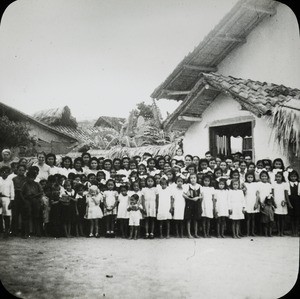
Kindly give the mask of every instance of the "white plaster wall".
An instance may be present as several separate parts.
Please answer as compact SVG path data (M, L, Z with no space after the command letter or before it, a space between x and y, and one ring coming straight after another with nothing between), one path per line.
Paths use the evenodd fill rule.
M273 17L268 17L259 24L247 37L247 42L234 50L218 65L218 72L222 74L248 79L252 79L260 81L285 85L289 87L299 88L300 70L300 46L299 29L297 19L292 10L286 5L279 3L277 7L277 12Z
M277 157L284 157L284 156L279 147L272 138L272 131L266 119L257 117L249 111L240 110L240 104L227 95L219 95L205 111L202 116L202 122L195 122L188 130L185 135L184 142L183 140L184 153L187 154L197 155L201 157L204 157L205 152L209 150L209 127L207 124L216 120L229 119L234 117L251 116L255 117L255 125L253 133L254 145L254 160L265 158L273 159ZM283 162L287 163L287 159L285 157Z

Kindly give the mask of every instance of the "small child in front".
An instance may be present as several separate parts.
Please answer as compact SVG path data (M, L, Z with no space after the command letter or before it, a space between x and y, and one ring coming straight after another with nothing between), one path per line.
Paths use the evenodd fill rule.
M127 209L127 210L129 214L129 218L130 234L129 239L132 239L137 240L137 238L140 222L141 217L142 219L142 215L141 213L143 210L142 205L138 203L139 199L139 197L137 194L133 194L130 198L130 204Z

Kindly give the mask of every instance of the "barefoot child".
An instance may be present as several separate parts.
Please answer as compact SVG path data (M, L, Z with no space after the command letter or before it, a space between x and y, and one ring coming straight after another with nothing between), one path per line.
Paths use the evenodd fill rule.
M163 224L165 224L166 228L166 238L170 238L170 219L172 219L172 215L170 214L171 202L171 189L168 185L167 179L163 177L163 178L160 179L160 186L157 187L158 191L158 196L157 217L158 222L159 220L160 238L163 238Z
M211 185L211 180L210 176L206 175L203 178L203 183L202 181L203 186L201 189L201 193L202 201L201 205L202 209L202 222L203 234L204 238L209 237L210 237L210 221L213 217L215 206L214 196L215 190Z
M228 192L226 180L227 179L221 178L218 183L217 188L215 191L215 201L216 209L215 215L217 219L217 237L221 237L223 238L225 237L224 233L226 225L226 219L229 215L228 211L229 209L229 205Z
M188 238L192 238L191 231L191 221L193 221L194 232L195 238L199 238L198 233L198 220L200 220L201 214L201 203L200 192L201 188L199 184L197 182L197 175L195 174L190 174L189 179L189 184L187 184L187 186L186 190L183 194L184 199L185 197L186 202L185 207L184 218L187 222L187 230Z
M106 237L114 237L114 224L117 213L118 196L118 192L116 190L115 180L110 179L106 181L106 186L107 190L104 191L103 194L104 211L104 215L106 219Z
M255 227L256 217L255 217L259 211L259 187L257 183L255 181L255 174L252 172L247 172L245 176L245 184L244 182L245 190L246 214L247 224L247 236L252 235L250 236L255 236Z
M128 217L129 217L127 209L129 204L128 187L127 185L121 185L119 189L118 201L119 201L118 207L117 218L120 224L120 228L122 236L122 238L126 238L127 237L128 221Z
M240 220L242 220L246 217L244 216L245 210L245 200L243 191L239 188L241 183L237 180L232 180L231 183L231 190L229 190L229 195L228 193L229 201L229 217L232 221L232 228L233 238L241 238L240 231Z
M299 174L294 170L290 172L289 173L288 177L289 181L289 199L291 204L293 208L288 210L288 212L291 217L292 231L292 235L294 236L298 236L299 223L300 213L300 191Z
M185 207L185 199L183 196L184 191L183 184L183 178L180 176L178 176L175 181L176 185L176 187L172 188L171 206L171 210L170 211L173 216L173 220L175 221L176 237L183 237L183 223ZM179 233L179 228L180 230L180 236Z
M263 225L264 229L264 233L267 238L267 236L271 237L272 235L272 231L274 220L274 211L275 209L274 204L274 200L272 196L267 196L264 201L264 205L261 209L262 216L261 217L261 221Z
M90 230L89 237L93 237L94 236L97 238L101 237L100 236L98 230L98 222L103 216L102 210L100 208L100 203L102 199L102 196L97 186L93 185L89 188L87 196L86 194L87 210L86 216L85 218L89 220L90 224ZM94 235L94 231L95 229L95 233Z
M152 239L154 238L154 229L156 214L156 208L158 200L158 192L156 186L154 177L148 176L146 180L146 187L142 189L142 200L144 203L145 208L146 212L145 221L145 232L146 230L145 238L149 238ZM150 225L150 236L149 233L149 223Z
M274 198L275 204L275 214L278 232L279 237L280 236L284 236L284 227L286 215L288 214L288 209L286 208L292 208L292 204L291 206L289 199L288 192L289 187L285 180L283 172L280 171L275 174L275 180L273 184L272 185L272 194Z
M133 237L136 241L138 237L138 229L140 224L140 220L142 216L141 212L143 211L143 207L142 206L139 202L139 197L137 194L133 194L130 198L130 203L127 209L127 210L129 214L129 218L130 234L129 239L133 239Z
M77 200L76 204L77 208L78 230L79 236L83 237L84 235L84 221L85 221L84 217L86 213L86 197L84 194L84 185L82 184L78 184L77 186L76 184L75 191L76 192L75 199Z
M66 238L70 237L71 225L71 207L70 202L71 204L71 199L75 197L75 192L72 188L71 181L69 180L65 180L63 187L61 190L61 196L60 200L61 204L61 216L63 227L63 231Z

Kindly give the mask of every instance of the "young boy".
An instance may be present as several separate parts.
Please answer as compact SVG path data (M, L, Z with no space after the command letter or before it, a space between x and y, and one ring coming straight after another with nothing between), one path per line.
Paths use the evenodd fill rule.
M137 240L138 231L140 224L140 220L142 217L141 213L143 210L142 205L139 205L138 203L139 197L137 194L133 194L130 198L130 204L127 210L129 213L129 218L130 234L129 239L132 239Z

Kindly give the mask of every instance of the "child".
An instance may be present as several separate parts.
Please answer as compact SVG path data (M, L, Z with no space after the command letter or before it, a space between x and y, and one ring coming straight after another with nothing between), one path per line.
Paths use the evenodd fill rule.
M15 195L13 183L11 179L8 179L8 175L10 174L10 168L7 166L3 166L0 170L0 171L2 175L2 179L0 182L0 197L1 205L0 212L3 216L4 223L5 227L4 234L4 238L6 238L9 236L10 230L11 215L12 215L11 211L12 203L14 200Z
M240 231L240 220L244 219L245 207L246 205L243 191L240 188L240 182L237 180L232 180L231 183L231 191L230 189L228 194L229 202L229 217L232 221L232 228L233 238L241 238Z
M244 182L245 190L246 215L247 223L247 238L250 234L250 229L251 231L251 236L255 236L255 223L256 219L255 216L259 211L259 196L258 185L255 181L255 176L253 172L247 172L245 176L245 184Z
M285 183L283 172L280 171L275 174L275 181L272 185L272 194L274 198L275 204L275 213L277 220L276 220L278 232L278 236L284 236L284 230L285 218L288 213L287 207L292 208L291 204L290 203L288 193L289 187L287 183Z
M50 185L46 185L43 189L44 191L44 195L43 195L41 200L42 204L41 209L42 207L42 226L44 234L47 238L49 230L49 224L50 206L50 199L52 191L52 189Z
M107 181L106 186L107 190L103 192L104 213L104 215L106 218L106 237L114 237L114 226L115 218L117 214L118 194L119 193L115 190L116 188L114 180L110 179L108 180Z
M201 209L200 186L197 182L197 175L195 174L190 174L189 179L189 183L187 186L186 190L183 194L184 199L185 197L186 202L185 207L184 218L187 222L187 228L188 238L192 238L190 225L191 227L191 221L193 221L194 231L195 238L199 238L198 233L198 220L200 220L201 214Z
M300 215L300 193L299 174L294 170L290 172L289 173L288 177L289 181L289 199L291 204L293 208L288 211L291 217L292 231L292 235L294 236L298 236L299 221Z
M100 202L102 199L102 197L97 186L94 185L89 188L88 193L86 196L87 208L87 210L85 218L89 220L90 224L90 232L89 237L93 237L94 236L97 238L101 237L100 236L98 230L98 220L102 218L103 216L102 210L100 208ZM95 231L95 236L94 233L94 229Z
M77 186L76 184L75 191L76 193L75 198L77 201L77 213L79 236L83 237L84 235L84 217L86 213L86 195L85 197L83 193L84 191L84 187L82 184L78 184Z
M138 230L140 223L141 215L141 211L143 211L142 205L140 204L139 203L139 197L137 194L133 194L130 198L130 204L127 209L127 210L129 214L129 218L130 234L129 239L133 239L133 237L136 241L138 237Z
M156 214L158 198L158 193L155 182L154 177L150 176L148 176L146 180L146 187L142 189L142 200L144 204L145 208L146 215L145 218L145 238L149 238L149 223L150 225L150 239L154 239L154 229Z
M213 217L215 206L214 196L215 190L211 185L211 180L210 176L206 175L203 178L203 186L201 189L201 193L202 201L201 205L202 209L202 222L203 234L204 238L209 237L210 237L210 221Z
M221 237L225 239L224 230L225 232L226 223L226 219L229 215L228 210L229 212L229 205L228 192L227 188L226 179L220 179L217 185L217 190L215 190L215 216L217 219L217 238Z
M61 213L60 205L60 201L61 187L58 183L54 183L52 187L52 190L50 198L50 213L49 217L50 217L51 230L53 237L58 238L60 237L60 226L61 222L60 211Z
M63 189L61 189L61 195L60 199L61 207L61 217L63 226L63 230L65 237L69 238L71 235L70 236L71 226L71 207L70 202L71 204L71 199L75 197L75 192L72 188L71 181L69 180L65 180L63 187Z
M272 235L272 230L274 219L274 212L275 208L274 205L274 201L273 197L269 195L269 196L265 198L264 202L264 206L261 209L262 216L261 217L261 221L264 227L264 231L266 237L267 236L271 237Z
M160 238L163 238L163 224L166 224L166 231L167 229L166 238L170 238L170 219L172 219L172 215L170 214L171 202L171 190L168 185L166 178L161 178L160 182L160 186L157 187L158 193L158 198L157 215L157 219L159 222L160 234Z
M127 224L129 216L127 210L129 203L128 189L127 185L121 185L119 190L120 194L118 195L118 199L119 205L118 203L117 219L119 220L120 224L120 228L122 236L122 238L126 238L127 236Z
M185 207L185 199L183 196L184 191L183 186L183 178L180 176L178 176L175 181L176 185L176 187L172 188L171 207L170 213L172 214L173 218L175 221L176 237L183 237L183 223ZM180 236L179 233L179 227L180 229Z

